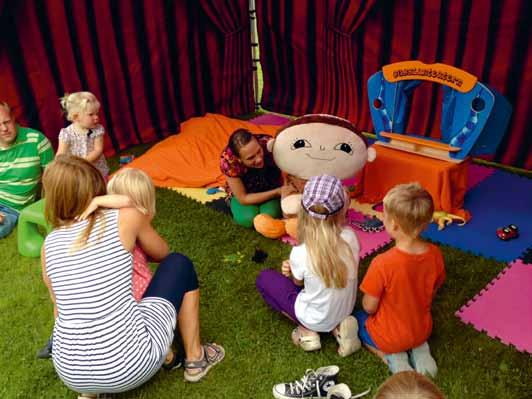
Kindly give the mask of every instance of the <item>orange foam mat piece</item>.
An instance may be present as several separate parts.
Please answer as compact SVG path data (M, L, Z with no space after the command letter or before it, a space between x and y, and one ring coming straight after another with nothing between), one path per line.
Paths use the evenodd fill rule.
M146 172L152 179L155 185L159 187L211 187L224 185L225 179L220 170L219 163L220 155L227 142L228 138L235 129L245 128L254 133L262 133L274 136L281 126L257 125L249 122L231 118L217 114L206 114L205 116L192 118L182 123L180 132L165 139L155 145L144 154L131 162L127 167L139 168Z

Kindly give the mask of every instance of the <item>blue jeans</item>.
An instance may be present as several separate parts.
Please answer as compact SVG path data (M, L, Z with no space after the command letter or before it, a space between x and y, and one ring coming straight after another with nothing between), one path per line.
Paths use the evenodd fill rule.
M3 223L0 223L0 238L4 238L5 236L9 235L16 225L19 217L19 212L11 208L4 205L0 204L0 212L4 217Z

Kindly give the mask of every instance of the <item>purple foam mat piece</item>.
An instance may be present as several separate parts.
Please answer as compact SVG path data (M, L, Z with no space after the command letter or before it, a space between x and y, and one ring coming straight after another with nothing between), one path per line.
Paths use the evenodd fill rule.
M441 231L437 231L437 225L432 222L422 236L431 240L448 245L486 257L506 262L514 260L520 256L532 243L532 179L530 179L498 170L479 184L466 194L464 206L472 215L472 219L464 226L453 224ZM501 241L496 234L497 228L506 226L514 223L519 229L519 237L508 241Z
M370 255L379 249L391 242L391 237L384 230L380 232L364 232L358 229L351 226L355 232L358 238L361 247L360 254L360 260ZM360 222L364 220L364 215L361 213L352 209L349 209L347 216L348 223L354 221Z
M498 339L505 344L514 346L520 351L525 351L532 354L532 289L532 265L526 264L521 260L517 260L504 270L478 294L455 314L465 323L469 323L480 332L485 331L489 337Z
M255 124L262 125L283 125L287 123L290 119L286 117L274 114L264 114L251 119L248 121Z
M477 186L481 182L493 174L497 170L494 168L483 166L476 164L472 163L468 166L467 173L467 189L468 191Z

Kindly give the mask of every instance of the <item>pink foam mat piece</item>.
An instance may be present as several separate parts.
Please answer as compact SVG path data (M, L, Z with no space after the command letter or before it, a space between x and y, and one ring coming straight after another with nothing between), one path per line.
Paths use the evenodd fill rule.
M475 329L486 332L488 336L498 339L506 345L513 345L520 351L532 354L532 289L532 265L524 263L519 259L512 263L505 269L477 295L459 310L456 314L463 322L472 324Z
M274 114L265 114L256 117L248 121L255 124L264 125L283 125L287 123L290 119L286 117Z
M467 175L468 173L467 180L467 189L468 191L490 176L495 172L494 168L483 166L476 164L472 163L468 166Z
M358 229L353 228L358 238L361 247L360 254L360 258L362 259L370 255L377 250L391 242L391 237L384 230L380 232L364 232ZM348 222L355 221L363 221L365 216L361 213L350 208L347 215Z

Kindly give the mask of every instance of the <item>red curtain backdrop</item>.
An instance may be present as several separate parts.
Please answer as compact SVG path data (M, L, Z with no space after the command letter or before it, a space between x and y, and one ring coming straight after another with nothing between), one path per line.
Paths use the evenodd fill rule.
M336 0L325 1L303 0L256 0L261 62L264 76L262 106L268 110L297 115L312 112L326 112L350 119L362 129L373 131L367 96L367 79L384 65L405 60L417 59L427 63L441 62L461 68L477 76L479 80L498 90L509 100L514 108L508 131L495 157L495 161L528 169L532 168L531 135L528 131L532 125L531 109L532 99L532 50L530 43L532 20L532 2L525 0L487 0L483 1L461 0L452 1L442 0ZM438 85L426 82L414 91L407 131L437 137L440 131L441 93Z
M216 7L224 7L216 1L200 3L192 1L69 0L9 1L0 0L0 100L10 102L20 123L42 130L55 143L60 129L67 123L61 114L58 98L66 92L85 90L93 92L102 103L101 120L107 131L106 151L107 155L135 144L156 140L177 131L181 121L210 111L236 115L253 111L253 103L249 35L230 35L231 30L249 33L249 22L231 13L228 24L225 18L218 21L218 14L227 15L225 10L218 12Z
M203 9L218 29L223 32L225 41L222 73L221 77L222 81L221 96L222 94L221 112L228 115L236 115L243 109L253 109L253 82L251 52L250 19L248 10L249 0L200 0ZM246 96L238 95L245 92Z

